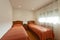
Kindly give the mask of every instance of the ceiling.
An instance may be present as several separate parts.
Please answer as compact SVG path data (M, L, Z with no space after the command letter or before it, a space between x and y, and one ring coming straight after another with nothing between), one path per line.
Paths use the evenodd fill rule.
M35 10L44 6L45 5L46 5L53 1L54 0L10 0L11 3L13 8L21 9L28 10Z

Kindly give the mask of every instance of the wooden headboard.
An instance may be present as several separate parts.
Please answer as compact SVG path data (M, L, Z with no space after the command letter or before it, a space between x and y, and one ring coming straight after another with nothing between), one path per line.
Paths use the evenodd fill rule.
M13 21L13 25L16 24L23 24L23 21Z

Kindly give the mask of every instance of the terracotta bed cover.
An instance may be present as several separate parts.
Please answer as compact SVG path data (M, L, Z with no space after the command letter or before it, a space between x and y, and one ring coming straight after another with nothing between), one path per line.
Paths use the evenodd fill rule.
M19 24L15 25L13 25L15 26L11 28L1 39L2 40L29 40L29 38L23 26Z
M39 36L40 40L54 40L54 34L52 30L48 28L44 28L44 27L33 24L30 24L28 25L31 30L33 31Z

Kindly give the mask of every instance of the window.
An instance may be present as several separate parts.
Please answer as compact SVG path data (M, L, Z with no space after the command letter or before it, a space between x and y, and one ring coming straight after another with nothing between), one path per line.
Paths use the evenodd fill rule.
M46 23L51 23L55 24L58 23L59 19L59 17L57 16L53 16L55 17L43 17L38 19L39 22Z

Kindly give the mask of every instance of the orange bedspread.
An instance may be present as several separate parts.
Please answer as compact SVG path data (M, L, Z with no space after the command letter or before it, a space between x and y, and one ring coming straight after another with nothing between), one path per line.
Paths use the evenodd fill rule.
M40 40L54 40L54 34L52 30L48 28L44 28L44 27L33 24L28 24L29 28L39 36Z
M29 38L25 30L22 25L18 24L17 25L13 25L15 26L9 30L1 39L2 40L29 40Z

